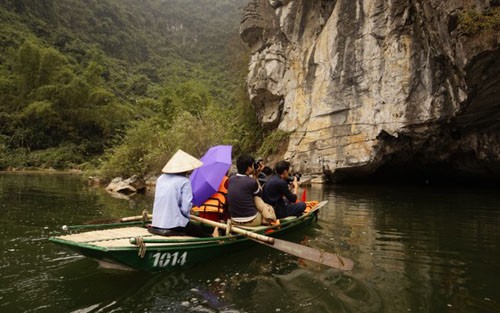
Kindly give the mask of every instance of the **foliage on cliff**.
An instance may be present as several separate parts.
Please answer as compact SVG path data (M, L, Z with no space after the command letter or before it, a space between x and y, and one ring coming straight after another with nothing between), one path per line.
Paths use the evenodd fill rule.
M181 148L200 156L209 145L233 143L236 152L251 148L259 133L252 111L243 92L244 76L248 55L238 38L238 27L244 0L150 0L146 1L78 0L2 0L0 4L0 168L13 167L53 167L58 168L100 166L110 175L155 171L176 149Z
M490 30L496 31L500 30L500 7L495 7L489 9L482 12L475 10L467 10L463 12L459 15L459 25L463 32L470 35L480 33L478 32Z

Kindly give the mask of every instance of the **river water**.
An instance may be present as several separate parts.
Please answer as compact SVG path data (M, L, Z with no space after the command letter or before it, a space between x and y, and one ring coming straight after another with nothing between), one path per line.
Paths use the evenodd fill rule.
M94 261L80 256L48 241L48 237L60 234L61 225L81 224L86 221L141 214L143 209L151 210L152 197L148 196L135 197L131 200L114 198L102 190L87 186L81 177L61 174L34 174L0 173L0 248L1 252L0 275L0 312L316 312L500 312L500 194L497 187L369 186L330 187L314 186L308 188L308 199L329 200L328 205L320 212L318 224L304 233L296 234L294 240L326 251L337 252L355 261L354 271L344 273L301 260L262 246L224 256L188 270L159 274L103 269Z

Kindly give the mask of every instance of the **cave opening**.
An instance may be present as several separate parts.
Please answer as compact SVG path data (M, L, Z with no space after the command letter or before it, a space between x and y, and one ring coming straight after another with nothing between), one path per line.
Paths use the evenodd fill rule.
M410 157L400 157L395 154L381 165L373 169L359 168L338 169L332 173L325 173L326 183L357 185L361 184L366 185L372 185L377 184L390 185L395 184L402 185L466 185L471 186L500 185L500 163L494 163L479 161L473 152L457 153L444 160L437 160L418 153Z

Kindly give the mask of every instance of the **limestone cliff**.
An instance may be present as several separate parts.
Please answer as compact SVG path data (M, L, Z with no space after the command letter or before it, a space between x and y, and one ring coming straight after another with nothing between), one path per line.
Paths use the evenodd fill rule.
M378 177L405 176L425 180L448 176L495 179L500 176L500 49L500 32L491 29L472 36L461 31L458 24L460 14L470 9L483 11L500 6L500 1L476 0L393 0L252 0L246 7L240 30L241 36L252 51L247 82L249 94L263 124L268 130L279 129L291 132L283 157L291 160L296 170L312 173L323 173L332 180Z

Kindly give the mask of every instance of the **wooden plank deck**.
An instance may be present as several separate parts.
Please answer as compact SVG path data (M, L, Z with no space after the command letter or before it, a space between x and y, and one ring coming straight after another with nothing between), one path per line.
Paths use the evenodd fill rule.
M130 238L138 237L142 237L150 239L188 239L196 237L182 236L174 236L166 237L152 234L142 227L126 227L122 228L118 228L85 232L66 235L56 237L56 238L77 243L83 243L105 248L122 247L136 247L129 242ZM184 243L147 243L146 246L169 245L178 245Z

